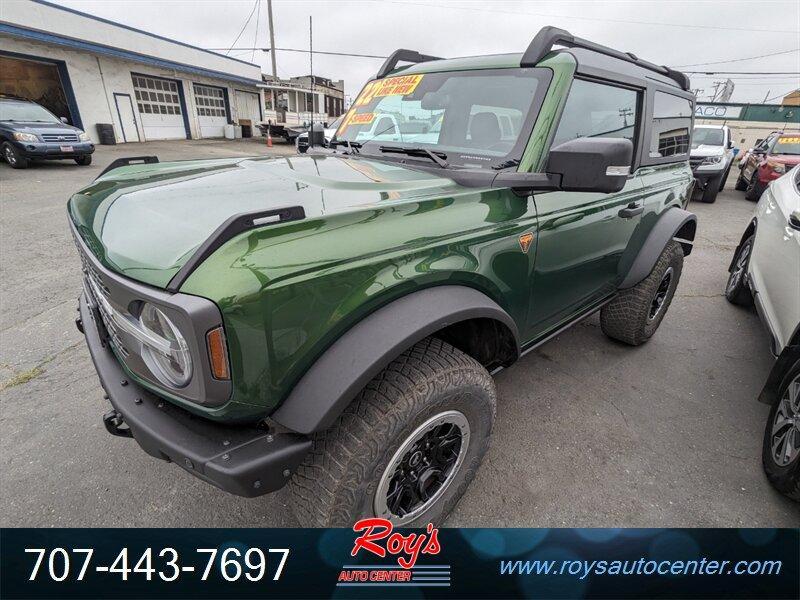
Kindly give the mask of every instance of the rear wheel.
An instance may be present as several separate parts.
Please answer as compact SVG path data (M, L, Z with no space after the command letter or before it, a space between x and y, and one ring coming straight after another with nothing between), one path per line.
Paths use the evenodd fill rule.
M654 334L664 317L673 298L682 271L683 259L683 250L679 243L671 241L663 250L650 275L632 288L621 291L618 296L601 309L600 318L602 331L609 337L631 345L639 345L645 342Z
M398 525L411 527L441 522L454 507L473 478L487 449L495 413L496 391L491 376L477 361L441 340L429 338L410 348L370 382L330 429L316 435L311 453L292 479L293 510L303 526L351 526L357 519L373 516L385 518Z
M29 164L29 160L20 154L17 149L13 147L10 143L6 142L2 145L3 157L13 169L23 169L27 168Z
M792 366L779 389L778 397L769 414L765 429L762 452L762 462L767 477L772 485L783 494L796 501L800 501L800 360Z
M755 236L751 234L740 246L734 259L733 264L725 290L725 295L728 301L734 304L745 306L750 306L753 302L752 295L746 281L746 275Z

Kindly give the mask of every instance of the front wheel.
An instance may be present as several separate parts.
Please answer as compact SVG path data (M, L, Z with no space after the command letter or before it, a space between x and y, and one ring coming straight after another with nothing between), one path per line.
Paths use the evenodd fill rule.
M74 159L77 165L82 166L86 166L91 165L92 161L92 156L90 155L82 155L84 156L77 157Z
M654 334L664 317L674 296L681 275L684 256L682 246L671 240L662 252L650 274L634 287L620 291L619 295L601 309L600 315L601 329L609 337L634 346L644 343Z
M743 176L743 171L740 170L740 172L735 183L734 189L738 191L745 191L747 188L747 182Z
M796 501L800 501L800 361L797 361L790 369L779 389L778 397L769 414L765 429L762 452L762 459L764 470L769 481L779 492Z
M382 517L399 526L413 527L441 523L459 501L475 474L487 449L495 414L496 392L492 377L477 361L441 340L429 337L402 354L368 384L329 430L317 434L311 453L292 479L293 510L302 526L345 527L364 517Z
M746 275L750 257L752 250L755 236L751 235L740 245L734 259L726 287L725 292L726 299L733 304L744 306L750 306L753 302L752 296L746 280Z
M754 171L753 175L745 191L745 198L750 201L758 201L765 188L765 187L758 179L758 175L757 171Z
M721 189L720 182L722 175L721 175L708 180L702 194L701 201L705 203L714 203L720 189Z
M9 142L5 142L2 147L3 155L4 158L12 168L19 169L23 169L27 168L29 164L29 160L20 154L17 149L13 147Z

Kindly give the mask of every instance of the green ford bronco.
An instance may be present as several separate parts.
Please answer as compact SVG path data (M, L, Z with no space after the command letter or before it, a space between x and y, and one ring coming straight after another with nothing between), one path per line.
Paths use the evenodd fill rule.
M578 321L599 310L602 331L619 342L637 346L654 334L668 309L695 235L696 217L685 210L694 180L688 163L694 99L683 74L547 27L536 35L524 53L443 60L402 49L394 53L359 94L328 148L305 156L160 162L154 157L109 169L69 200L68 211L84 274L77 326L84 334L111 409L102 418L109 433L132 438L149 454L174 463L199 478L233 494L254 497L290 485L296 514L303 525L346 526L366 515L409 526L442 521L463 494L487 450L498 401L492 375Z

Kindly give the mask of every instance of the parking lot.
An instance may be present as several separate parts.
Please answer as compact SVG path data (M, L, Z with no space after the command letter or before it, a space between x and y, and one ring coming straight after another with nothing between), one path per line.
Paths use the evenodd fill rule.
M797 527L797 506L773 491L763 475L760 462L763 427L769 409L755 400L771 365L767 336L754 312L730 305L723 296L729 260L754 206L733 189L734 172L714 205L691 204L700 221L695 250L686 260L678 293L658 333L645 345L634 349L612 342L601 333L597 315L569 330L497 376L500 399L491 449L473 484L446 524L452 526L605 527ZM199 481L177 467L147 457L132 441L107 435L100 418L108 408L81 335L73 324L80 283L79 263L66 222L65 203L70 193L93 179L113 159L126 155L157 154L162 160L293 153L293 147L278 144L271 150L257 140L156 142L131 146L99 147L89 168L66 162L37 165L18 172L0 163L0 257L2 280L0 326L0 442L2 461L0 512L2 526L137 527L220 527L295 526L288 489L257 499L236 498Z

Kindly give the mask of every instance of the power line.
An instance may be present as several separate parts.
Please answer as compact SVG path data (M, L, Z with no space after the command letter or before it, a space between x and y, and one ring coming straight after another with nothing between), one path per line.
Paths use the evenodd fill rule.
M256 20L256 26L253 44L255 46L258 41L258 37L260 18L260 10L261 0L256 0L257 7ZM251 53L251 62L253 62L255 53L255 49L253 49Z
M389 56L338 52L333 52L314 50L313 53L318 54L366 58L385 59ZM273 48L277 51L308 53L311 52L307 49L285 48ZM246 48L239 47L241 48L231 48L231 50L241 50L245 51L256 50L261 50L265 52L269 52L273 49L269 48L250 47ZM207 50L215 51L226 50L225 48L207 48Z
M766 103L772 100L779 99L777 98L782 98L790 93L794 91L799 88L795 88L788 90L785 92L772 97L764 100L762 103Z
M602 21L629 24L699 29L772 33L787 33L798 34L800 31L796 30L757 29L747 28L685 24L665 23L593 17L584 17L572 15L558 15L558 14L503 10L493 7L489 9L459 6L454 6L448 3L446 6L421 2L403 2L396 0L385 0L394 4L409 6L420 6L450 10L462 10L482 12L502 13L516 15L525 15L552 18L573 19L591 21Z
M794 49L782 51L756 56L719 61L679 65L678 65L673 68L681 68L698 66L713 65L727 63L740 62L774 56L792 53L795 52L800 52L800 48L796 48Z
M234 41L231 45L227 50L226 54L230 52L238 41L244 31L252 18L258 4L259 0L255 0L254 4L250 14L244 24L238 35L236 37ZM218 50L226 50L225 48L221 48Z
M800 71L769 72L752 72L730 71L683 71L684 73L689 74L719 75L723 75L727 74L731 75L800 75Z

